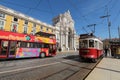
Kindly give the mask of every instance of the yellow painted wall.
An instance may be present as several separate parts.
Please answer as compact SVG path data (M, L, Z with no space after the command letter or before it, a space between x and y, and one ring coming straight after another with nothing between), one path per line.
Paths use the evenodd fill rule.
M52 29L47 30L49 31L50 34L52 31Z
M41 31L46 32L46 28L47 27L43 26L43 30Z
M32 22L28 22L28 34L30 34L32 30L33 24Z
M19 19L18 21L18 25L17 32L19 33L23 33L24 25L24 20L23 19Z
M5 23L4 30L7 31L11 31L12 21L13 23L13 18L14 16L6 14ZM23 31L24 27L24 21L26 20L18 18L18 25L17 32L19 33L23 33L24 29ZM28 24L28 31L27 31L29 35L31 33L33 25L33 23L29 21ZM43 27L42 31L45 32L49 33L53 33L51 28L48 28L48 32L46 29L47 29L46 26L43 26ZM38 24L36 26L36 32L38 32L42 29L41 28L40 26L42 25Z
M4 29L6 31L11 31L12 21L12 19L13 17L9 15L6 15L6 19Z
M36 32L39 32L40 30L40 25L36 25Z

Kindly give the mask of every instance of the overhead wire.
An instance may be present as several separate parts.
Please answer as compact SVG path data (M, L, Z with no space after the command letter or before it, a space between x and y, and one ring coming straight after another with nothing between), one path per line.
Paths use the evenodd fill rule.
M30 12L38 7L42 1L43 0L39 0L38 4L36 4L36 6L32 8L29 8L29 10L27 12L28 15Z
M74 3L70 0L69 1L69 2L72 6L73 8L79 12L79 10ZM85 16L82 15L82 12L81 14L83 19L87 24L89 23L85 17ZM79 18L81 17L79 16L78 16Z
M51 14L52 12L52 16L54 16L53 10L49 0L48 0L48 4L50 8Z
M26 6L19 4L7 1L7 2L3 0L1 2L8 4L10 4L14 6L18 6L26 9L30 9L28 11L32 9L39 12L45 12L49 14L51 14L48 10L38 9L39 8L34 8L27 6Z
M108 3L103 6L92 11L84 15L82 15L84 21L88 24L89 24L89 23L85 16L86 16L95 11L99 9L103 9L104 7L112 2L112 0L109 0ZM69 1L69 2L73 7L74 8L79 12L79 10L74 3L70 0ZM103 23L104 20L103 20L98 24Z

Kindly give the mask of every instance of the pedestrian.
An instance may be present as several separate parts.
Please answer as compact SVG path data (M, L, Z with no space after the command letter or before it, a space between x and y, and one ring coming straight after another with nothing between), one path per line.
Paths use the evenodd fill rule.
M108 52L110 57L111 57L111 50L112 49L108 48Z
M105 48L104 50L105 54L105 57L107 57L108 49L109 48Z

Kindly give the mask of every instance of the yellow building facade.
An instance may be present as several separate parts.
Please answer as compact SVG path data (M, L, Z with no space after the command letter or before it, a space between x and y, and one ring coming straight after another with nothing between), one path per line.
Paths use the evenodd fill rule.
M33 35L38 32L40 31L48 33L54 33L54 27L43 22L41 22L41 21L28 16L13 10L5 7L4 6L0 6L0 30L15 32L20 33L29 34L33 34Z

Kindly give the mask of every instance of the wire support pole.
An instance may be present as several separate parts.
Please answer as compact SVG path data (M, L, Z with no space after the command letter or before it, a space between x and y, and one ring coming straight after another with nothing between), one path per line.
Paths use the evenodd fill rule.
M110 41L111 39L111 28L110 30L111 23L109 18L110 16L108 13L108 7L107 10L107 15L99 17L102 18L107 18L108 27L109 39Z

